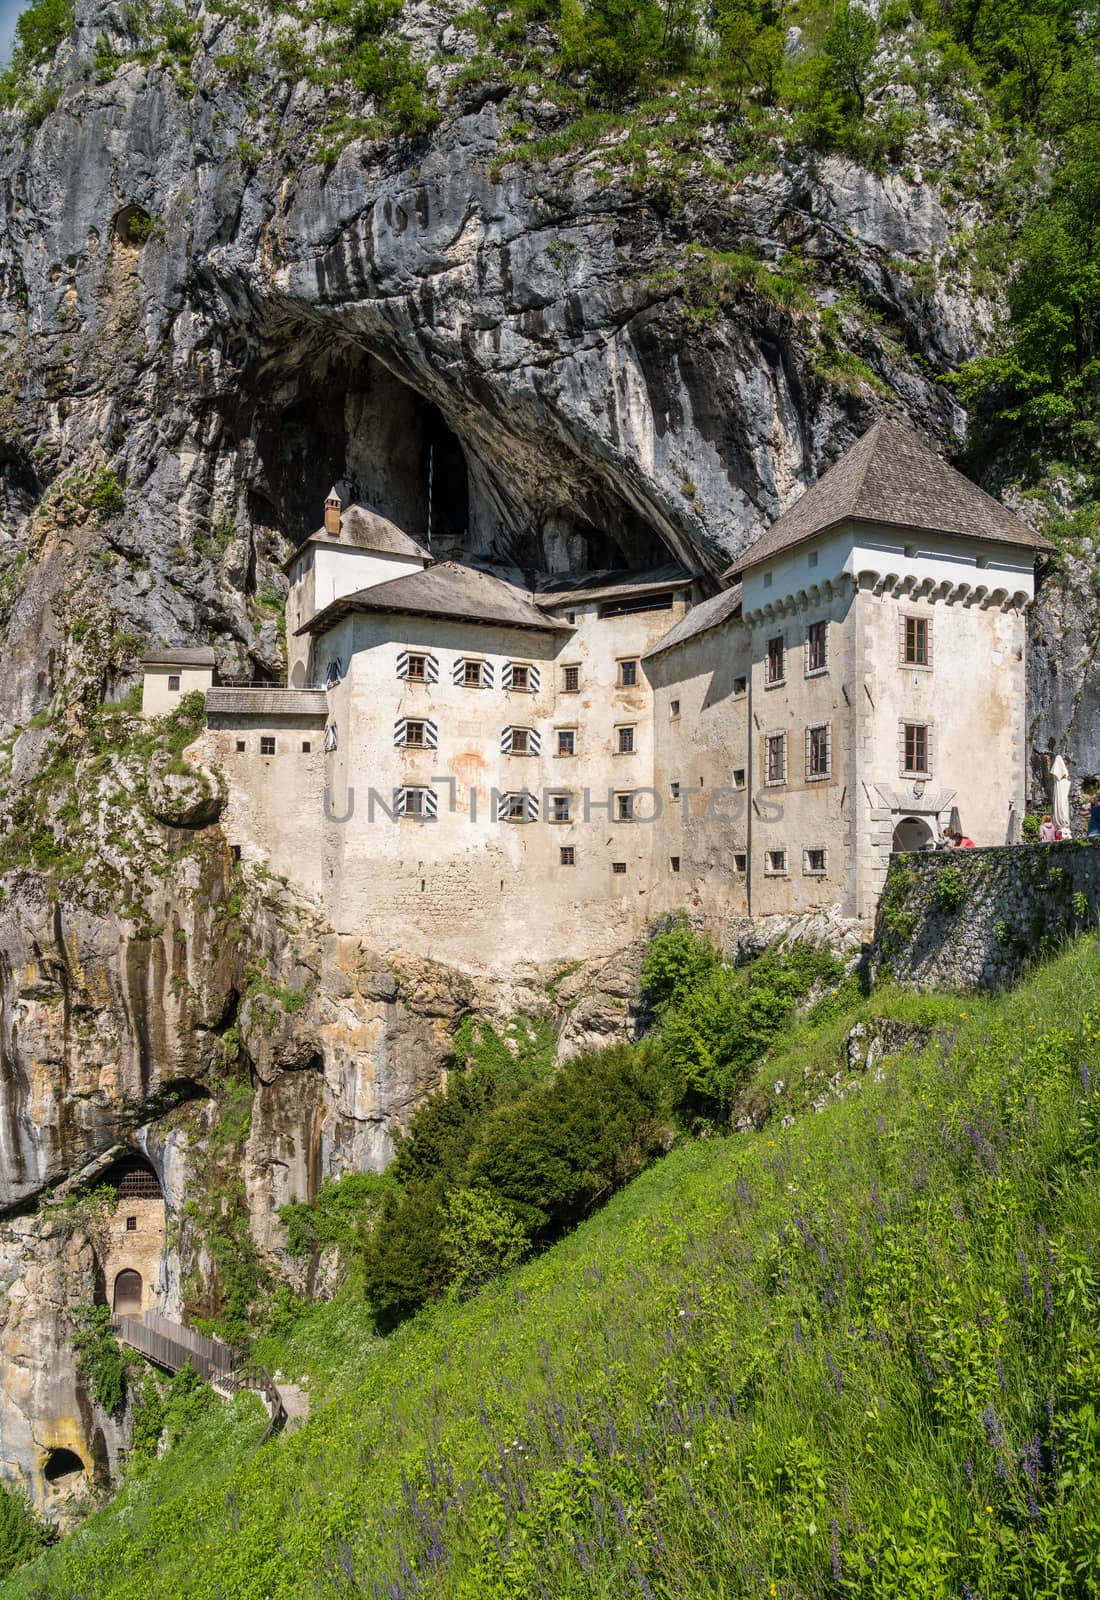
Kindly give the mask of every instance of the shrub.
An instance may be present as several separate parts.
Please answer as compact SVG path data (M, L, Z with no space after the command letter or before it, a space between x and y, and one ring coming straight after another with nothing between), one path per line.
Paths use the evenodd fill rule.
M111 1331L111 1314L107 1307L99 1305L80 1308L76 1313L77 1327L72 1340L76 1355L77 1371L85 1381L95 1401L112 1417L119 1417L127 1398L126 1367L120 1348Z
M938 910L948 914L955 914L966 901L968 892L966 882L958 866L953 863L947 863L939 869L934 889L934 902Z
M25 1496L17 1490L0 1483L0 1579L8 1577L33 1557L46 1541L46 1531L36 1518Z
M529 1246L527 1234L512 1210L487 1189L459 1188L448 1195L444 1204L445 1220L442 1232L442 1243L449 1262L451 1286L459 1298L467 1298L500 1273L517 1264L527 1253Z
M290 1254L301 1257L309 1256L328 1246L336 1246L343 1252L362 1245L372 1216L391 1181L387 1176L368 1172L349 1174L340 1179L325 1181L313 1203L288 1204L280 1208L279 1215L286 1229L286 1247Z

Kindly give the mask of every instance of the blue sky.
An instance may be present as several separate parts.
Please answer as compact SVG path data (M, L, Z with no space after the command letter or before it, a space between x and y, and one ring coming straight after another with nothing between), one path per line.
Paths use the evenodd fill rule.
M0 0L0 63L4 63L9 59L12 36L16 19L22 7L22 0Z

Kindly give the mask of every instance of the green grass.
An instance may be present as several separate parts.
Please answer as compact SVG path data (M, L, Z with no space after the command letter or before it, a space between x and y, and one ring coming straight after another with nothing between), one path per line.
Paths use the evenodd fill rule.
M1085 938L1007 997L913 1003L952 1036L865 1079L860 1093L784 1130L684 1144L569 1237L466 1304L440 1303L380 1341L353 1296L308 1312L264 1349L266 1363L309 1372L317 1400L307 1429L247 1455L256 1430L245 1415L218 1413L83 1528L1 1590L11 1600L188 1600L419 1595L474 1600L858 1596L863 1600L1045 1599L1100 1594L1100 1092L1100 949ZM812 1057L824 1063L843 1030L839 1019L817 1021Z

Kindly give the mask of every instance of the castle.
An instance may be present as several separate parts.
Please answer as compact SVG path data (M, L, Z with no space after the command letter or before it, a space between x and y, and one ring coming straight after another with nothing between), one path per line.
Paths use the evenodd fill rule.
M1004 843L1017 830L1025 805L1025 618L1042 538L936 456L909 428L880 421L736 561L720 581L681 566L530 578L443 561L376 511L329 496L322 526L287 561L288 688L215 686L210 653L163 651L146 659L145 709L160 712L191 686L206 689L207 727L190 754L219 765L229 781L225 825L239 855L265 863L315 900L333 926L381 950L411 950L461 965L611 953L660 915L687 910L720 937L725 920L835 908L869 924L894 850L931 846L956 808L976 843Z

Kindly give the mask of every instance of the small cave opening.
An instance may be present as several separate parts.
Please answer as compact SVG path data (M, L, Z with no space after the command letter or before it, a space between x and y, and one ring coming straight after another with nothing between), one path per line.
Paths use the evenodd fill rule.
M120 244L128 248L139 249L148 241L153 228L153 220L149 213L138 204L125 205L116 215L113 224L113 232L116 239Z
M96 1187L111 1187L115 1189L119 1200L134 1199L163 1199L163 1191L158 1175L150 1162L135 1154L128 1154L121 1157L104 1170L96 1179Z
M72 1450L64 1447L58 1447L50 1450L43 1465L43 1476L46 1482L52 1486L63 1486L85 1473L85 1464L79 1455Z

